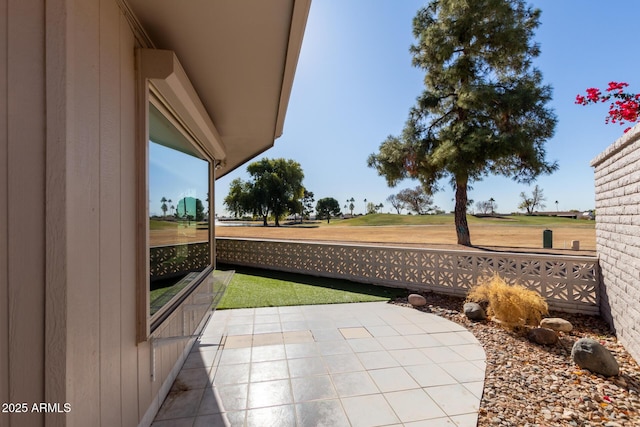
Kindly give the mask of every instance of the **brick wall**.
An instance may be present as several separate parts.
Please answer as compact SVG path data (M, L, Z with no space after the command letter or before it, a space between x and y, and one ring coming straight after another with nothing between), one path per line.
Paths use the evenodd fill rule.
M596 239L602 277L601 288L600 313L614 328L620 341L636 360L640 362L640 126L637 126L616 141L590 163L595 169L596 223Z

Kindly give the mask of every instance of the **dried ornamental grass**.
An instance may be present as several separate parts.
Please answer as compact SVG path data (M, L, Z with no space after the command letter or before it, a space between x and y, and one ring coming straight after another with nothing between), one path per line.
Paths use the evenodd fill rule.
M467 301L488 304L487 310L489 315L494 317L508 328L512 328L526 324L535 326L538 325L543 315L548 314L548 307L546 302L542 296L537 292L526 288L518 284L512 285L507 284L499 275L495 274L494 276L482 279L476 287L472 288L467 296Z

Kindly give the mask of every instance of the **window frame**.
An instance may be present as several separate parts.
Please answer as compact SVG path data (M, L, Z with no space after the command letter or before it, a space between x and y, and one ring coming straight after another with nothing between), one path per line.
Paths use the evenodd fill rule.
M154 49L136 49L136 63L138 94L137 99L137 142L136 146L137 168L137 181L136 185L137 209L136 225L137 231L137 273L136 288L137 310L137 343L148 341L155 330L178 309L183 301L211 274L215 267L215 228L211 222L215 215L212 208L215 204L215 171L218 165L224 161L226 151L222 140L173 51ZM149 201L149 106L151 102L162 114L208 162L209 214L209 266L204 269L191 284L183 289L168 303L151 317L150 312Z

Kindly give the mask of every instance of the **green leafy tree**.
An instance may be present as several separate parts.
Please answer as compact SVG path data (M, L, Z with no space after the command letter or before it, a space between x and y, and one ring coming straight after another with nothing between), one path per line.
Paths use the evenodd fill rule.
M551 87L542 84L542 74L530 64L540 51L539 46L532 42L533 32L539 25L540 10L527 7L524 0L434 0L418 11L413 22L413 33L417 41L411 48L413 65L425 71L425 90L418 98L400 135L387 137L377 152L368 158L368 165L383 175L391 187L406 178L418 179L429 194L438 191L440 179L448 178L455 191L455 222L458 244L471 246L471 241L466 216L469 184L491 174L503 175L527 184L541 174L550 173L557 169L557 164L546 162L544 144L553 134L556 122L555 114L545 105L551 100Z
M297 220L297 215L299 212L301 223L302 221L302 214L303 208L302 199L296 199L294 200L290 200L288 209L289 213L293 214L294 216L294 224Z
M304 190L303 198L302 202L303 208L303 217L308 220L310 216L314 209L314 205L313 204L315 201L314 197L314 193L306 190Z
M244 182L239 178L235 178L230 184L230 189L228 195L224 198L224 203L228 211L236 218L241 218L245 213L250 211L248 198L251 190L251 186L249 182Z
M201 200L200 199L196 199L195 204L195 220L198 221L203 221L204 219L204 213L205 209L203 204Z
M527 214L532 214L535 210L539 209L543 209L547 206L543 202L547 200L543 193L543 189L536 185L530 197L524 192L520 193L521 202L518 206L519 209L527 211Z
M266 158L248 165L247 170L252 179L247 182L238 179L232 181L229 194L224 202L228 209L233 212L250 212L255 215L262 217L264 226L266 226L268 217L272 215L275 219L275 225L280 226L279 220L288 213L301 211L299 201L303 196L304 189L302 182L304 175L299 163L292 160Z
M335 217L341 214L339 203L335 198L328 197L330 198L323 198L319 200L316 205L316 209L317 215L319 219L327 219L327 223L329 223L332 216Z

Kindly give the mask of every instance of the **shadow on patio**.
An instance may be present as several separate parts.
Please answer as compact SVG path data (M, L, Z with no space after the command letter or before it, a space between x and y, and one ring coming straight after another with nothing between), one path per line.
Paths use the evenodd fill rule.
M473 335L462 326L431 314L381 302L366 303L276 307L215 311L191 352L152 426L321 426L430 425L475 426L483 387L485 364L484 351Z

